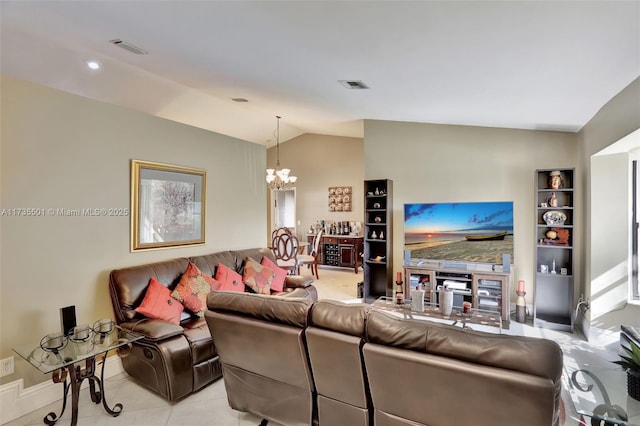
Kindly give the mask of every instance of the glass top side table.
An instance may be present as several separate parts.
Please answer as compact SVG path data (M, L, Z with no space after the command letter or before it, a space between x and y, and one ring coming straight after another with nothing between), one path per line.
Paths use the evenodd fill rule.
M626 372L616 365L607 366L601 365L576 363L576 364L565 365L565 375L564 379L577 413L584 418L590 419L590 425L607 426L640 426L640 401L635 400L626 394Z
M85 379L89 381L91 399L96 404L102 403L105 410L115 418L121 413L123 406L119 403L110 408L105 400L103 378L106 358L109 351L116 350L119 356L123 357L128 355L132 343L144 337L140 334L122 329L109 320L101 320L92 326L76 327L75 332L69 336L58 333L45 336L40 342L22 345L12 348L15 352L44 374L51 374L53 383L63 383L63 400L61 412L58 416L53 412L48 413L43 420L49 426L54 425L64 413L67 403L67 398L70 388L72 397L72 413L71 426L77 425L78 413L78 402L81 385ZM102 364L98 375L96 369L96 363Z

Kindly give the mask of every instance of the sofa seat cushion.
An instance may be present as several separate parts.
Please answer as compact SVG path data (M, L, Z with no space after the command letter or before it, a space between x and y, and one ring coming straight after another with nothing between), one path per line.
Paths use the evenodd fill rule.
M206 321L202 318L197 318L183 323L184 333L191 347L193 364L196 365L217 355L215 347Z

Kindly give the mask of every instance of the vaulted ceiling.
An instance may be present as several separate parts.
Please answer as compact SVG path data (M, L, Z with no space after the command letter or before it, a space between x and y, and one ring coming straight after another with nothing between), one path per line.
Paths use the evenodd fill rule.
M640 74L640 1L165 1L1 1L0 6L1 73L264 145L274 143L275 115L281 115L281 141L306 133L363 137L363 119L371 119L578 132L601 107ZM149 52L138 56L109 42L118 38ZM339 80L360 81L370 88L363 90L346 88ZM98 60L103 67L95 72L86 68L86 60Z

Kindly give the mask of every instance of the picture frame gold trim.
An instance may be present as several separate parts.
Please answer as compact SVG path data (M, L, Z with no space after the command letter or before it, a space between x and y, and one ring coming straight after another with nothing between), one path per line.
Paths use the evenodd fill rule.
M182 166L131 159L131 252L194 245L203 245L205 241L206 197L206 170Z

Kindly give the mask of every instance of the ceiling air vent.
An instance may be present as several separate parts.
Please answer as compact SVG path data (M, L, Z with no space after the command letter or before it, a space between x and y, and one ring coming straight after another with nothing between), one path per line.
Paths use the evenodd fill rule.
M357 80L339 80L339 83L349 89L369 89L369 87L361 81Z
M114 39L109 41L109 42L130 52L139 55L144 55L149 53L149 52L125 41L123 41L119 39Z

